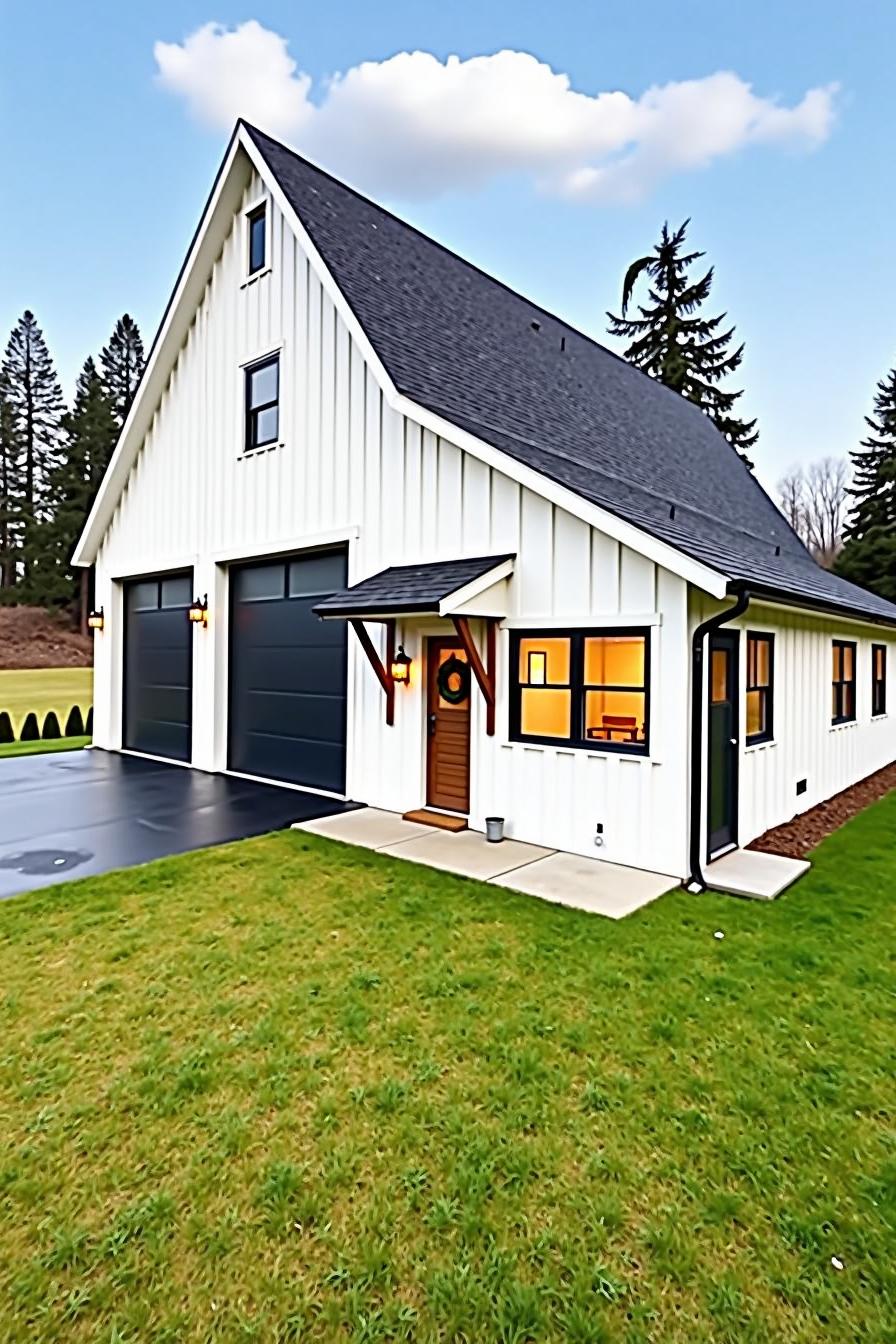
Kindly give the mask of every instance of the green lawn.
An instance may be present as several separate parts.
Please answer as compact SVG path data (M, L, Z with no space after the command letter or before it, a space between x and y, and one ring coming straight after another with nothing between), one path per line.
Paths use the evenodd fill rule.
M0 744L0 759L11 757L18 757L31 755L74 750L85 747L91 742L91 738L86 736L39 740L4 744Z
M85 718L92 703L92 687L93 673L91 668L62 668L60 669L0 670L0 711L9 711L17 735L27 712L36 711L41 728L46 713L53 709L59 718L60 728L64 730L66 716L73 705L78 704Z
M0 1317L4 1340L127 1341L522 1341L729 1344L893 1342L896 1293L896 1141L893 1054L896 1037L896 793L824 842L811 875L774 905L677 892L618 924L289 831L0 904Z

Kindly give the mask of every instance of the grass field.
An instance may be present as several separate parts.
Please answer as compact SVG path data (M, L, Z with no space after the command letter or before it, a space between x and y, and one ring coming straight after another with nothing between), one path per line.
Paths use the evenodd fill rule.
M92 703L92 683L93 673L91 668L60 668L62 669L0 670L0 711L8 710L17 735L27 712L36 711L41 727L46 713L53 709L59 718L60 728L64 730L66 717L71 707L77 703L85 717Z
M56 752L62 752L82 748L90 744L91 738L86 736L0 744L0 759Z
M0 906L0 1316L6 1341L422 1341L743 1344L893 1341L896 1288L896 1147L892 1064L896 1024L896 793L826 840L808 877L774 905L676 892L618 924L290 831L8 901Z

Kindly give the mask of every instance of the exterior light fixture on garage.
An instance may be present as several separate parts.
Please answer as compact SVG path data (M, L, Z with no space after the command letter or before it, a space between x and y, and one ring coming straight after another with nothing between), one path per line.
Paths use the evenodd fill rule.
M102 631L104 627L104 609L102 607L91 611L88 615L87 622L88 628L97 631Z
M392 679L395 684L409 685L412 660L404 651L403 645L399 645L398 651L391 663L391 673Z
M208 620L208 601L206 595L201 598L197 596L193 600L188 610L188 616L191 623L207 626Z

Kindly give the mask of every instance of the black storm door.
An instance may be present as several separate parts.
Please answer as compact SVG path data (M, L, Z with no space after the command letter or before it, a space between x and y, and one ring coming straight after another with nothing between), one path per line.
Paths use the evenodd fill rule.
M710 639L709 691L708 833L708 846L710 856L737 843L738 770L739 754L738 675L738 634L730 631L714 633Z

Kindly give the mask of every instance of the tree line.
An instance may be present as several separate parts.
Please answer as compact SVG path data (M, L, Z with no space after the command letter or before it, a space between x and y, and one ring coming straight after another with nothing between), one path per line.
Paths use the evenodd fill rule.
M89 575L74 572L71 562L73 551L131 404L145 361L142 339L137 323L127 314L120 317L97 359L87 358L78 377L73 403L67 408L45 337L32 311L26 310L12 329L0 363L0 602L70 608L84 618L89 599Z
M692 268L706 254L685 248L689 219L672 232L666 223L652 252L633 261L624 277L620 315L608 313L610 334L630 341L623 357L700 407L751 469L749 453L759 439L756 419L740 419L736 404L744 392L731 390L726 381L743 362L744 344L735 345L734 326L726 323L726 313L709 316L706 310L714 277L713 266L694 278ZM896 602L896 367L877 383L872 414L866 417L867 436L842 459L828 457L804 467L791 469L778 484L779 503L787 519L820 564ZM647 294L635 317L628 315L633 296L641 278L647 281Z

